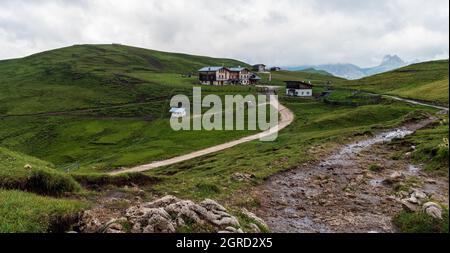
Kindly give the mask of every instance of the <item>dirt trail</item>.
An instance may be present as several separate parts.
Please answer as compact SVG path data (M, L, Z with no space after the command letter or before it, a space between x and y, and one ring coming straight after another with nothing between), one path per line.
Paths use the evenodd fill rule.
M402 98L394 96L386 95L384 95L382 96L388 98L393 99L399 101L400 101L412 104L425 106L430 107L437 109L446 111L447 113L449 110L449 108L447 107L440 106L424 102L418 101L415 100Z
M158 161L148 164L139 166L132 168L115 171L108 174L112 175L116 175L126 173L139 172L143 172L157 168L171 165L203 156L213 153L228 149L241 144L252 141L260 139L271 135L278 131L280 131L288 126L293 122L294 118L294 114L289 109L285 107L277 101L271 103L277 103L279 113L281 118L278 124L278 128L272 128L264 132L249 136L236 140L201 150L193 152L189 154L176 157L162 161Z
M396 138L402 138L427 125L436 120L434 117L414 124L409 124L401 128L386 132L367 139L344 146L321 161L310 164L305 164L293 170L276 175L271 178L263 185L255 189L252 195L261 201L261 207L255 212L266 221L273 232L303 233L362 232L395 232L395 228L392 222L392 217L402 209L402 205L392 196L394 192L391 185L383 183L395 171L401 171L408 179L417 178L424 182L423 189L434 198L448 204L448 180L430 179L417 168L405 161L400 160L394 161L390 157L394 151L389 150L390 146L384 144ZM378 164L384 169L378 172L373 172L368 169L373 164Z

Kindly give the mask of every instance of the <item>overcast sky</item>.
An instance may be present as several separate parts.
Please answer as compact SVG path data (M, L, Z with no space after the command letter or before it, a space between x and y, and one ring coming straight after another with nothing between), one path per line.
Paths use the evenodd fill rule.
M251 63L263 63L282 66L295 65L350 62L363 66L377 65L385 54L397 54L406 61L449 58L449 0L246 0L52 0L0 0L0 59L16 58L45 50L77 44L92 43L119 43L160 50L239 59Z

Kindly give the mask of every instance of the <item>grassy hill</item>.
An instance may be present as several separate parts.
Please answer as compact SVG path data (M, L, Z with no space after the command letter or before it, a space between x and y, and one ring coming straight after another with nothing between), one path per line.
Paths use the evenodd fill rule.
M78 45L41 53L20 59L0 61L0 87L2 91L0 95L0 115L11 115L70 110L153 100L162 97L170 95L177 83L170 85L163 85L158 79L170 83L170 77L177 76L183 73L193 72L206 65L247 66L247 64L238 61L156 51L120 45Z
M321 73L314 72L296 71L279 71L277 72L272 72L272 80L273 81L269 82L269 74L264 73L260 74L262 78L262 82L266 84L273 85L283 86L286 84L282 81L290 80L311 81L315 85L321 86L330 83L334 85L339 85L345 83L346 79L341 78L330 75L325 75Z
M441 103L442 104L449 104L449 64L448 60L440 60L415 64L392 71L377 75L372 76L358 80L350 81L342 83L342 87L365 90L374 92L388 94L408 98Z
M229 133L225 132L213 133L205 131L195 133L170 131L168 119L169 99L176 94L185 94L189 96L192 92L192 87L198 83L196 76L182 78L182 74L193 72L206 65L248 66L242 62L231 60L162 52L119 45L80 45L44 52L20 59L0 61L0 145L53 163L58 170L73 171L88 167L88 171L114 168L139 164L170 157L247 135L247 131ZM219 95L255 92L247 87L203 87L204 95L213 92Z
M327 76L334 76L328 72L323 70L318 70L313 68L309 68L304 70L298 71L296 72L301 72L310 73L319 74Z

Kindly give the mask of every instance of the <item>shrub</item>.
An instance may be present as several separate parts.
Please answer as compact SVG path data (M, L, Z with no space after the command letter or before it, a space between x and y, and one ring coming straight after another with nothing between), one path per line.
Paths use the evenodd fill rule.
M80 185L69 175L66 175L58 172L54 172L43 170L34 170L29 177L26 184L25 189L26 190L40 194L47 195L57 196L69 192L76 192L81 189Z

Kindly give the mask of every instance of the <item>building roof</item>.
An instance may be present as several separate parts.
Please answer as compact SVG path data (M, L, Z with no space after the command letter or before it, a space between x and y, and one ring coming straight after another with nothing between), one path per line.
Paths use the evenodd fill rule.
M216 66L206 66L208 67L204 67L197 71L202 72L207 72L214 71L212 72L218 71L222 69L227 69L226 67Z
M171 108L169 112L172 113L185 113L186 111L186 109L184 108Z
M239 72L243 70L249 70L247 68L243 67L232 67L234 68L229 68L229 70L235 72Z
M263 66L267 66L264 64L257 64L253 65L253 67Z
M255 80L261 80L261 77L257 76L259 75L253 74L250 78L250 79Z
M313 85L309 83L302 81L283 81L286 83L286 87L289 89L312 89L313 87Z

